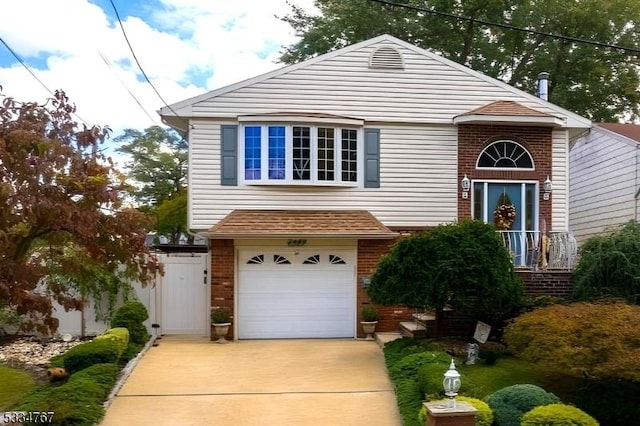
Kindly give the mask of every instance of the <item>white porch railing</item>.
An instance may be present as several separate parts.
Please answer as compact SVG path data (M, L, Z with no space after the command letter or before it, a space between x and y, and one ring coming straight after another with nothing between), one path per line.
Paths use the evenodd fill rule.
M572 232L549 232L543 235L540 231L498 231L502 238L504 245L509 250L515 266L530 268L534 270L541 269L550 269L571 270L574 266L577 255L577 244Z

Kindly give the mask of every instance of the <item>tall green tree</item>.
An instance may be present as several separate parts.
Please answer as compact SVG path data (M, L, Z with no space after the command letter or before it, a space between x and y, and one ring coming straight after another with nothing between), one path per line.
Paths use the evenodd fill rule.
M148 251L145 240L149 218L141 212L123 206L123 200L128 190L124 177L100 151L99 147L108 134L108 129L86 125L80 126L71 118L76 108L61 90L44 105L33 102L20 102L5 96L0 106L0 206L0 284L0 310L13 312L23 320L24 330L54 331L57 325L52 310L52 298L67 308L79 308L82 302L75 291L81 283L67 285L51 277L61 274L70 277L79 277L88 262L103 273L125 279L135 279L145 285L155 280L157 261ZM82 257L67 256L68 250L82 253ZM104 286L102 290L109 291L110 286Z
M396 304L433 309L436 314L436 328L439 336L442 331L442 313L447 306L475 314L478 319L493 323L513 312L519 305L522 295L522 284L515 274L511 258L495 228L480 221L464 221L456 224L442 225L422 233L400 240L378 264L367 291L373 302L387 305Z
M478 20L581 39L635 48L640 46L640 9L636 0L524 0L506 2L499 0L404 0L400 3L474 19L470 21L376 3L370 0L316 0L315 4L321 14L315 16L292 4L290 14L281 18L292 26L300 40L282 51L280 61L290 64L385 33L390 34L529 92L536 93L537 74L544 71L550 72L549 100L572 111L595 120L610 121L620 117L638 116L640 99L637 53L516 31L512 29L481 24Z
M144 133L133 129L126 129L123 134L115 138L115 141L123 144L116 151L129 155L131 159L126 165L130 177L136 182L137 190L133 192L135 200L140 204L140 209L154 214L157 222L154 228L159 234L168 237L171 243L178 243L179 238L186 234L191 241L187 227L187 184L188 144L177 132L171 129L153 126L146 129Z

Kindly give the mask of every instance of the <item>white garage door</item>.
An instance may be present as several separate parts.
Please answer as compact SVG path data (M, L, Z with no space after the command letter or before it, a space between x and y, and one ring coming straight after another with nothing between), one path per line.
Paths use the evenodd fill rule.
M280 338L334 338L355 336L355 250L331 250L324 248L316 250L307 248L296 250L289 248L282 250L253 248L240 250L238 270L238 338L243 339Z

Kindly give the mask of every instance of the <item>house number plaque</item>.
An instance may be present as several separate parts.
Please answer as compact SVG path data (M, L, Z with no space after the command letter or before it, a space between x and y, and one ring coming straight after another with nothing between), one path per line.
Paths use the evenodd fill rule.
M287 241L287 245L291 247L297 247L304 246L307 244L307 240L303 239L291 239Z

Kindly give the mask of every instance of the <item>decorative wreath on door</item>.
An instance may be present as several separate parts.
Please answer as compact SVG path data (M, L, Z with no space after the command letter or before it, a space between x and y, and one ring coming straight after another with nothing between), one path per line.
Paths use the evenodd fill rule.
M510 230L516 218L516 208L512 203L509 197L504 190L498 199L497 206L493 213L494 215L494 223L498 229L503 230Z

